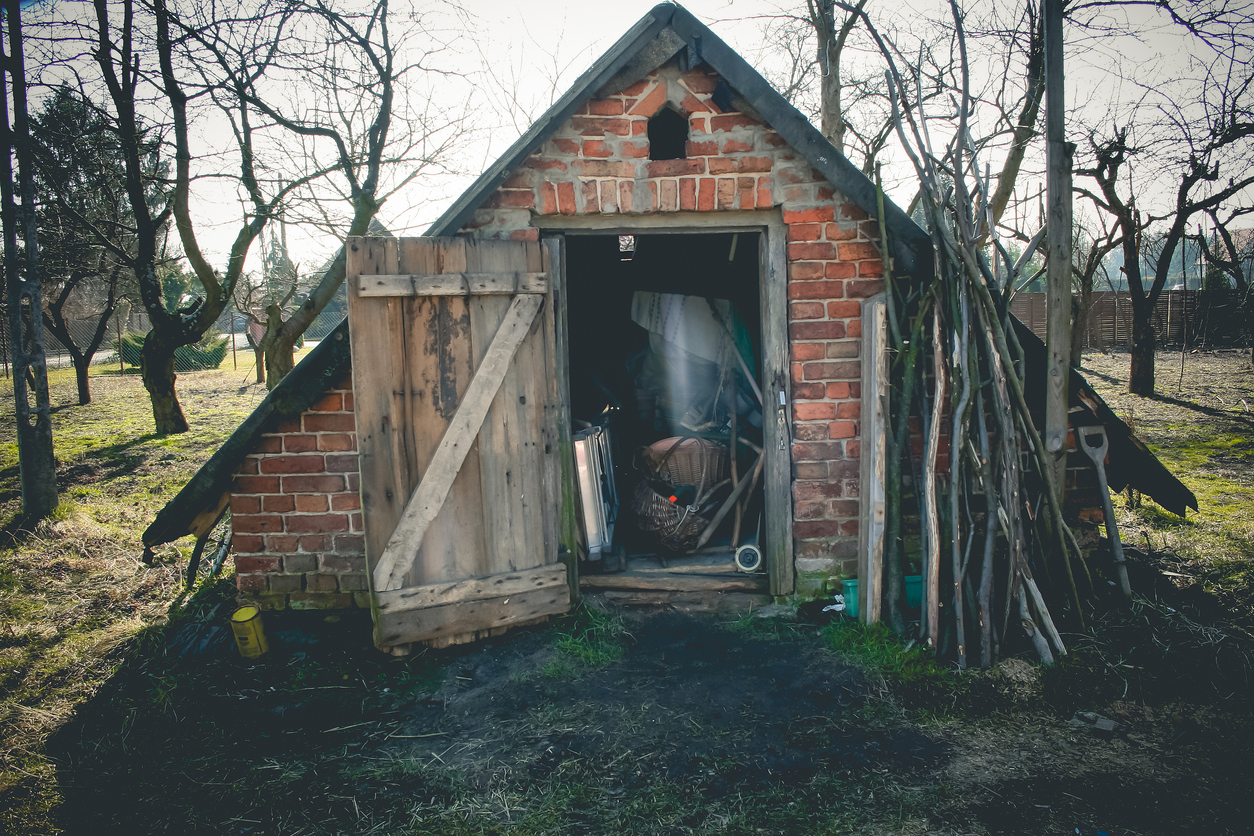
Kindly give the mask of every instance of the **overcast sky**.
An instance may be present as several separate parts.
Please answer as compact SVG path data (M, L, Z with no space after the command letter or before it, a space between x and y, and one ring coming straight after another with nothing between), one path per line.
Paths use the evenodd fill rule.
M537 0L523 5L513 0L475 0L467 5L472 19L447 61L466 74L472 89L449 82L448 90L458 105L468 96L478 96L478 131L461 141L455 163L461 174L427 178L385 206L380 218L393 229L419 235L562 91L656 3L645 0L616 0L612 3L590 3L586 0ZM1068 101L1104 109L1108 100L1144 95L1144 90L1119 79L1126 76L1137 82L1180 75L1188 70L1189 56L1183 40L1165 28L1132 43L1068 32ZM785 9L804 10L803 0L690 0L683 5L755 65L767 60L762 41L763 18ZM212 200L207 192L197 203L197 213L203 219L205 248L224 252L239 225L237 205L230 211L231 200ZM867 9L880 26L899 27L899 41L907 47L912 36L908 23L919 8L935 17L945 13L945 6L929 0L907 2L871 0ZM303 266L312 266L337 245L334 241L306 241L304 258L293 254ZM976 78L1006 70L975 53L972 60ZM895 200L909 201L907 171L900 169ZM1117 14L1137 15L1143 24L1153 12L1135 9ZM1035 175L1025 170L1025 183Z

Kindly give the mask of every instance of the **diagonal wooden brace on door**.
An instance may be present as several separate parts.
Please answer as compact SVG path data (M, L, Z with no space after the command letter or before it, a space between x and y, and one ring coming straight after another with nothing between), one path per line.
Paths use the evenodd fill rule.
M544 298L536 293L522 293L515 297L464 394L458 409L441 440L374 570L375 591L401 589L404 576L409 572L428 528L447 499L456 477L485 419L518 349L526 337Z

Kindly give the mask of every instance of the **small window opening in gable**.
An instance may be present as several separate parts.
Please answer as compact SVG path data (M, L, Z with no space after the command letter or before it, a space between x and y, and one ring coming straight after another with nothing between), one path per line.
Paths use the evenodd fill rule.
M647 130L649 145L649 159L656 160L685 159L688 130L688 120L669 107L664 107L660 112L649 120Z

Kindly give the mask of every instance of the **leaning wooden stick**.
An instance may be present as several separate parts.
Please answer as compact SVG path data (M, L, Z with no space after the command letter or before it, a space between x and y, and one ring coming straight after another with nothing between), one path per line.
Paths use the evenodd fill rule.
M733 484L738 484L739 480L737 460L737 429L738 413L737 394L735 390L735 376L729 373L727 394L729 405L730 424L729 428L730 436L730 459L731 479ZM738 544L742 519L742 511L741 504L736 503L731 547L735 549Z
M743 494L750 483L762 469L765 457L760 455L757 461L752 474L747 473L735 487L701 535L693 550L698 550L707 544L715 531L732 508L736 500Z

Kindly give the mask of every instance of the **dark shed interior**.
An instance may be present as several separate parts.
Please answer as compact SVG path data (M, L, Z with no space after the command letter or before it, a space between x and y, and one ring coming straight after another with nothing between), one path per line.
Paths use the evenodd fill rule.
M732 551L756 533L762 505L762 483L751 478L760 451L762 410L755 389L761 366L759 233L678 233L633 235L575 234L567 236L567 301L571 411L575 432L593 425L607 426L613 450L615 481L621 508L614 538L617 553L635 561L732 567ZM729 509L701 549L666 541L666 531L653 531L642 509L659 497L681 509L698 506L703 530L725 504ZM713 450L730 450L734 422L737 453L734 465L726 453L718 452L726 463L685 479L659 478L658 459L680 438L699 438ZM728 500L738 482L750 477L736 499ZM674 474L662 461L661 475ZM652 455L641 449L657 442ZM675 340L687 344L692 351L678 348ZM587 566L589 572L614 566ZM751 384L744 369L751 370L755 381Z

